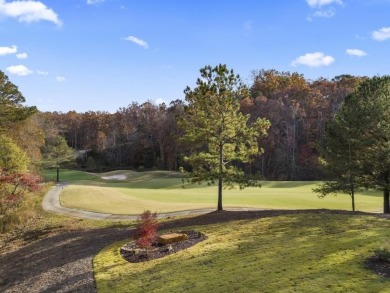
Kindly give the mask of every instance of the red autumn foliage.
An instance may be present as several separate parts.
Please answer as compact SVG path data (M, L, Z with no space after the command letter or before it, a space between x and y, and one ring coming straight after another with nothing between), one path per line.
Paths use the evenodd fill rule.
M42 183L42 178L38 175L27 173L13 173L9 174L0 169L0 215L5 215L8 210L17 207L22 201L24 196L27 192L31 192L36 191L40 188L39 183Z
M139 217L137 223L135 235L136 241L136 245L143 248L147 248L151 247L156 237L159 224L157 218L157 213L152 213L150 212L152 211L146 210Z

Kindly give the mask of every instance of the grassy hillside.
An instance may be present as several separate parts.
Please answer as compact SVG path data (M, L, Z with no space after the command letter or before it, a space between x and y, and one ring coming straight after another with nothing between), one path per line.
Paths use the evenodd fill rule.
M373 251L385 243L390 237L390 221L369 216L359 216L316 214L307 214L293 215L232 222L187 228L201 231L207 235L208 239L184 251L144 263L128 263L119 255L119 249L126 241L113 244L102 251L93 259L98 292L274 292L390 292L390 280L385 280L364 268L364 260L372 255Z

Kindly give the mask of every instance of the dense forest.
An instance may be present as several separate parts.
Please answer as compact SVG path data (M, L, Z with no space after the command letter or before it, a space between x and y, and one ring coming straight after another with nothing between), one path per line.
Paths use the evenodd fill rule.
M258 118L267 118L271 123L267 137L261 140L261 146L265 151L245 168L248 172L261 174L265 178L271 180L309 180L320 179L322 175L318 160L317 144L324 134L326 123L331 120L346 96L355 90L364 77L358 77L347 75L338 76L332 79L319 78L313 81L306 79L302 74L269 70L261 70L252 73L252 83L248 86L251 97L240 101L242 113L250 115L250 121L254 121ZM135 102L119 109L114 113L89 111L84 113L72 111L66 113L56 112L38 113L29 118L28 129L24 134L42 131L46 138L60 135L64 137L70 147L78 151L77 166L92 171L99 171L118 168L132 168L136 169L153 168L175 170L186 166L183 156L191 152L191 146L177 140L183 135L183 130L178 126L178 122L185 113L186 104L180 99L167 104L157 105L150 101L140 104ZM37 157L39 153L38 148L33 151L35 145L28 143L30 153ZM34 143L38 147L41 142L38 141Z

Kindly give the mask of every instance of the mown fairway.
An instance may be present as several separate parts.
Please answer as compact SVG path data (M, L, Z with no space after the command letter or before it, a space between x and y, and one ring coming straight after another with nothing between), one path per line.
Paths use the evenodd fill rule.
M324 214L308 214L293 215L238 221L187 228L201 231L207 235L208 239L186 250L158 259L136 264L126 262L119 254L120 247L129 240L114 244L101 251L94 259L94 268L98 291L103 292L390 292L390 280L381 278L363 267L365 259L373 254L373 251L385 243L390 237L390 221L367 216Z
M71 184L65 188L61 194L61 204L66 207L106 213L121 214L138 214L148 209L159 212L167 212L203 208L216 208L217 194L216 186L182 184L182 174L176 172L160 171L139 172L131 171L118 171L101 174L90 173L75 171L61 171L61 181L67 181ZM224 190L224 207L248 207L268 209L307 209L318 208L351 210L351 201L349 196L342 194L336 196L330 195L324 199L320 199L311 191L317 182L282 182L269 181L264 183L262 188L255 188ZM356 209L361 211L382 212L382 198L379 192L368 191L356 196ZM126 175L126 180L105 180L100 177L104 176L108 177ZM54 172L45 172L46 179L54 178Z

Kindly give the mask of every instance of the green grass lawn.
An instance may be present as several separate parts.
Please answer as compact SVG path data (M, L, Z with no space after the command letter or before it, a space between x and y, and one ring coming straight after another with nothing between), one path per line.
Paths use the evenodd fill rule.
M98 292L390 292L390 280L382 278L364 268L364 260L373 254L373 251L390 239L390 221L369 216L318 214L308 214L282 216L252 220L246 220L187 228L196 230L206 234L208 239L188 249L166 257L142 263L128 263L119 254L119 248L129 240L115 243L101 251L94 259L93 263Z
M177 172L159 171L138 172L134 171L117 171L98 174L78 171L66 171L61 171L61 179L70 183L63 191L60 196L61 204L66 207L91 211L118 214L138 214L146 210L161 212L170 212L184 210L204 208L216 208L217 202L217 186L183 184L183 175ZM224 207L249 207L265 209L316 209L321 208L351 210L351 204L349 195L340 194L336 196L330 195L324 199L320 199L311 190L318 182L304 182L268 181L263 183L262 188L255 188L224 190L223 197ZM356 195L356 209L361 211L382 212L382 197L380 192L367 191ZM102 180L101 176L113 176L115 175L127 175L126 180ZM55 178L55 170L43 173L46 179Z

